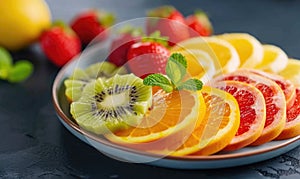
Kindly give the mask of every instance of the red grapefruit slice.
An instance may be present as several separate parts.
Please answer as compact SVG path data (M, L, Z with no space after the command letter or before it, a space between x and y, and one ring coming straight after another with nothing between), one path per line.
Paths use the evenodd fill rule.
M282 131L285 125L286 121L286 102L284 94L279 85L278 85L273 81L245 70L240 70L235 72L217 77L214 81L221 81L228 80L244 82L253 85L260 90L264 97L266 105L266 120L263 131L260 137L254 142L250 145L260 145L264 143L268 142L276 138Z
M297 87L296 90L296 97L294 102L292 106L287 109L287 111L286 124L284 129L281 133L276 139L286 139L294 137L300 135L300 87Z
M288 108L292 106L296 97L296 90L294 84L290 81L286 79L279 75L269 73L258 70L251 69L247 70L248 71L258 75L265 77L271 80L272 80L279 85L282 90L284 94L286 99L287 107Z
M237 101L239 105L240 113L240 123L239 128L235 136L227 146L223 149L228 151L235 150L242 148L252 143L258 139L262 133L266 119L266 107L264 97L260 91L255 87L246 83L242 82L232 81L222 81L214 84L213 86L220 89L225 91L233 95Z

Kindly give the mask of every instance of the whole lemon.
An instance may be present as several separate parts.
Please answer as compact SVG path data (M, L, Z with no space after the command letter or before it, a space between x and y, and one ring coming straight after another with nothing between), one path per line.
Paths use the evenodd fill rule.
M18 50L26 47L38 39L43 30L47 29L51 24L51 14L47 4L44 0L0 0L0 45L10 50Z

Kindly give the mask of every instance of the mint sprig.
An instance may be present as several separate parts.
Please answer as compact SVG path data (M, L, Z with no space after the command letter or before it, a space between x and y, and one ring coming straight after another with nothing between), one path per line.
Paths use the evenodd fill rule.
M201 90L203 85L203 83L198 79L188 79L185 81L183 81L185 77L187 72L186 67L187 69L187 63L186 59L182 54L178 53L173 53L168 59L168 61L166 67L166 76L165 76L161 74L153 74L149 75L144 79L143 83L144 85L153 86L157 86L161 87L164 91L168 92L172 92L174 90L187 90L194 91Z
M29 77L32 73L33 71L33 67L32 63L26 60L21 60L13 64L13 60L11 56L7 50L1 47L0 48L0 79L2 80L6 80L12 83L15 83L23 81Z

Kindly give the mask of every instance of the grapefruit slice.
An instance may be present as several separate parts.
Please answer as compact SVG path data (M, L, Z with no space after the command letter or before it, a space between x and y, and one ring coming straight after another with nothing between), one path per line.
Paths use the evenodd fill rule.
M266 105L266 120L263 131L260 137L250 145L260 145L270 141L276 138L282 131L285 125L286 121L286 102L284 94L279 85L272 81L266 78L252 73L245 70L239 70L235 72L218 77L214 80L219 81L230 80L244 82L253 85L260 90L264 97Z
M292 106L287 109L287 112L286 123L285 127L281 133L276 139L286 139L294 137L300 135L300 87L297 87L296 90L296 97L294 102Z
M291 81L287 80L281 76L279 75L269 73L258 70L250 69L248 71L252 72L253 73L267 78L274 81L275 82L279 85L283 92L284 93L287 105L287 109L288 108L292 105L293 105L296 95L296 90L294 85Z
M209 155L217 152L223 149L232 139L239 126L239 110L238 105L234 97L228 93L218 89L210 87L204 86L202 92L206 106L206 111L205 116L203 120L197 123L197 125L187 140L179 147L175 151L171 153L171 155L180 156L189 154L198 155Z
M153 94L153 106L138 125L124 130L120 130L110 134L105 135L105 137L113 142L126 145L129 144L144 143L148 142L148 145L143 145L148 147L151 146L151 142L168 136L175 133L186 129L187 127L190 134L191 132L190 128L194 128L197 121L201 121L203 119L206 109L203 97L201 92L178 91L174 91L171 93L165 93L162 89L154 90L158 88L154 88ZM143 148L142 144L133 148Z
M214 84L214 86L229 93L233 95L237 101L239 105L240 113L240 123L239 128L235 136L231 141L224 149L228 151L235 150L239 149L248 145L252 143L259 138L263 130L266 119L266 107L264 97L260 91L255 87L246 83L242 82L234 81L223 81Z

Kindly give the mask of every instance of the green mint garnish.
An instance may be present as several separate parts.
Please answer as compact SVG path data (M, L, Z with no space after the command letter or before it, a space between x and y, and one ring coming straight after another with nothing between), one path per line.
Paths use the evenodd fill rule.
M15 83L23 81L29 77L33 71L33 66L31 62L25 60L21 60L13 64L13 60L11 56L7 50L1 47L0 48L0 79L2 80L6 80L12 83Z
M167 77L166 77L161 74L153 74L149 75L145 78L143 82L145 85L152 86L160 86L164 91L168 92L172 92L173 90L173 86L172 84Z
M144 85L153 86L157 86L161 87L164 91L168 92L172 92L174 90L189 90L194 91L201 90L203 85L203 83L198 79L189 79L185 81L183 81L185 76L186 76L187 71L186 70L187 66L187 62L185 58L182 54L178 53L173 53L169 58L166 67L166 76L165 76L161 74L152 74L147 76L143 81Z

